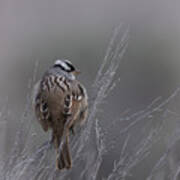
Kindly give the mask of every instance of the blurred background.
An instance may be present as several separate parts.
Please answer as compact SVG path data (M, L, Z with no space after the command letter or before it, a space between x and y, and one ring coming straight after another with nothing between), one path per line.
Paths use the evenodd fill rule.
M1 121L0 130L0 155L5 156L10 152L16 130L25 105L27 100L26 95L32 90L28 88L29 80L33 75L36 62L39 62L37 76L38 80L45 70L57 59L65 58L70 60L80 69L82 73L79 78L88 89L90 93L92 89L91 85L102 62L109 42L114 29L121 23L129 27L129 38L128 47L119 69L120 82L109 97L103 108L104 112L102 114L104 123L109 123L109 119L118 118L122 113L128 109L133 113L138 111L144 108L148 105L156 98L160 96L164 99L171 95L180 84L180 34L180 10L179 12L180 2L176 0L153 0L149 1L139 0L120 0L116 1L102 0L78 0L74 1L70 0L38 0L34 1L14 0L1 0L0 4L0 104L2 109L8 109L8 116L6 121ZM172 121L167 123L167 132L173 131L173 128L178 125ZM142 174L137 170L133 179L141 179L147 171ZM155 149L152 161L158 156L161 146ZM171 106L178 112L179 103L178 100ZM109 156L103 161L110 162L113 157ZM100 178L106 175L106 171L102 169ZM38 133L43 136L42 129ZM35 121L34 126L40 127ZM146 169L150 166L148 161ZM112 156L116 157L116 153Z

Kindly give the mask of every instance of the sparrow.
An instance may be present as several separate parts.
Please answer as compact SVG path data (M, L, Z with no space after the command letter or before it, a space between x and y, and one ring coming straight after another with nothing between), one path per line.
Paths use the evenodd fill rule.
M77 70L69 60L56 60L52 67L48 69L34 87L33 96L33 107L37 120L40 124L43 130L46 132L51 129L52 133L51 142L54 146L56 151L56 168L60 170L65 169L70 169L72 166L72 161L69 144L70 134L71 132L75 135L74 127L78 125L82 126L87 118L88 112L88 98L87 93L85 88L76 78L80 71Z

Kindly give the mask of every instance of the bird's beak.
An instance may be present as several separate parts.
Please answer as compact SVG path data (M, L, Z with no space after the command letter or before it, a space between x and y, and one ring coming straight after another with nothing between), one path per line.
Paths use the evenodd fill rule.
M75 70L73 73L75 76L79 75L81 72L79 70Z

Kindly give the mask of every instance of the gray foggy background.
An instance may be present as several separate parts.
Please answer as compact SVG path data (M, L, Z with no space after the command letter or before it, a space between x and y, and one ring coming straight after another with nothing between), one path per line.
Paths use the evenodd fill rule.
M107 124L111 124L111 119L117 118L126 111L134 113L146 107L155 99L160 96L164 99L171 95L180 83L180 50L180 20L179 1L157 0L148 1L144 0L119 0L115 1L101 0L55 0L51 1L47 0L26 1L20 0L0 0L0 92L0 103L2 112L6 110L8 115L5 121L1 121L0 130L0 156L6 157L11 150L11 148L22 112L27 100L25 95L32 90L28 88L29 80L33 75L35 64L39 61L37 79L39 79L45 70L58 58L66 58L70 60L80 69L82 73L79 78L87 88L89 92L97 71L103 60L106 50L108 44L115 27L122 23L125 27L129 26L129 38L127 50L120 65L118 76L120 76L120 82L108 98L104 104L100 115L102 118L102 128ZM140 169L134 169L132 179L136 180L143 179L163 148L166 141L165 138L163 143L153 149L153 156L140 165ZM104 157L104 165L98 178L106 177L107 169L112 166L112 159L115 159L118 148L122 143L121 141L116 141L117 146L112 154ZM174 121L167 123L167 127L166 132L170 134L177 125ZM178 113L179 102L177 98L169 108ZM34 127L39 130L39 136L43 136L44 132L40 128L38 124L34 120ZM115 127L109 131L115 132L118 136L118 129ZM139 131L140 125L139 128L134 129L135 133ZM138 141L138 134L134 141Z

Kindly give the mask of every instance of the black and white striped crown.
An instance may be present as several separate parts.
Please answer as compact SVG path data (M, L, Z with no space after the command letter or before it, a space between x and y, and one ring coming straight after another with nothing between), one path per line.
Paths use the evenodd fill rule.
M54 67L58 67L62 69L62 70L67 72L71 72L75 71L75 68L69 60L56 60L54 64Z

